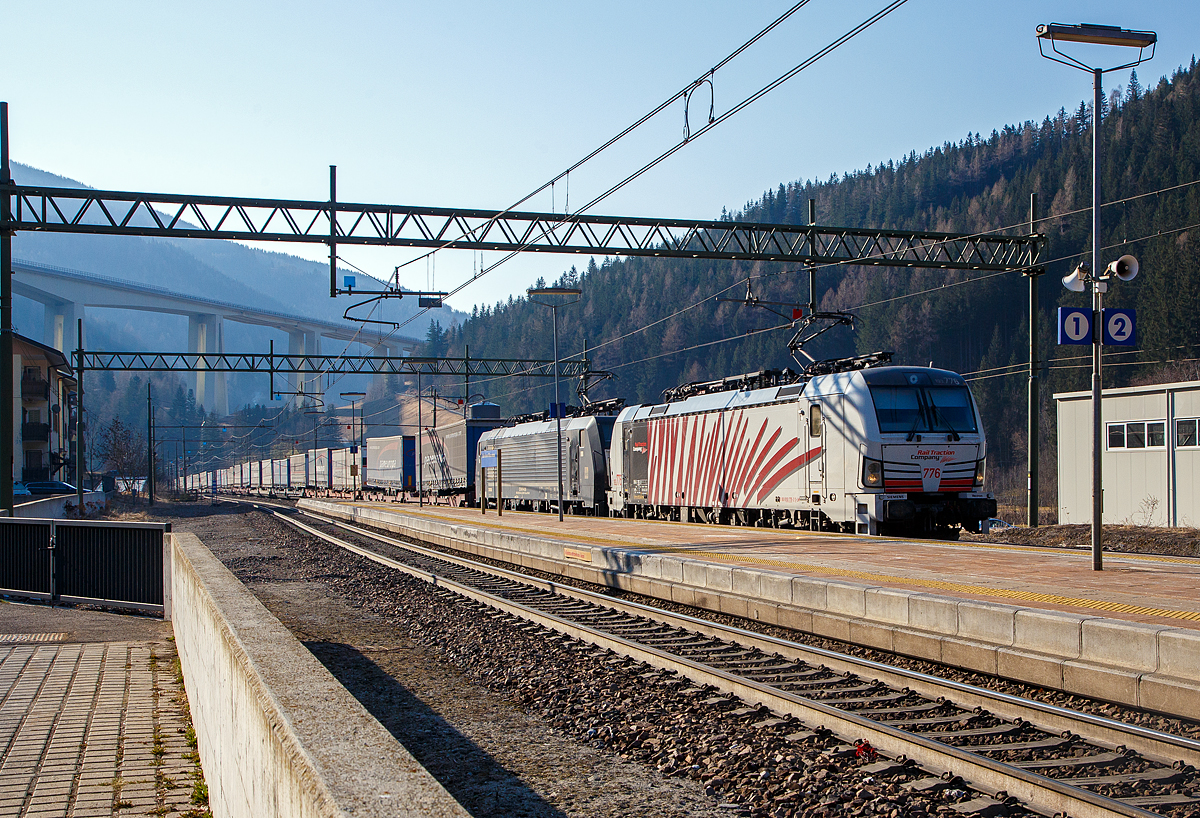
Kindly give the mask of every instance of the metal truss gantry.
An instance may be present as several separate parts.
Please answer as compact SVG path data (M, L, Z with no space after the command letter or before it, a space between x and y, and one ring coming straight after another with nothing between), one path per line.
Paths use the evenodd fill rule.
M97 352L84 350L80 368L85 371L195 372L199 371L306 376L333 374L413 375L428 376L441 375L471 378L524 377L553 378L555 361L551 360L317 355L239 353ZM589 360L560 360L559 375L563 378L576 378L603 373L591 369ZM79 350L74 353L78 361Z
M1008 271L1027 266L1036 259L1036 239L1028 236L980 235L726 221L709 221L425 207L107 191L0 184L0 196L12 196L12 217L0 225L5 230L179 238L193 238L458 249L733 260L857 264L896 267Z

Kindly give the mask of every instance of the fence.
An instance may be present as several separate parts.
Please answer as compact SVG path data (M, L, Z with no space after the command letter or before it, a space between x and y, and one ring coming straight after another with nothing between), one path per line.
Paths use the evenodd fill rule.
M31 518L0 518L0 593L59 602L100 604L169 614L169 602L163 590L169 586L170 559L164 552L165 534L170 532L170 524L59 520Z

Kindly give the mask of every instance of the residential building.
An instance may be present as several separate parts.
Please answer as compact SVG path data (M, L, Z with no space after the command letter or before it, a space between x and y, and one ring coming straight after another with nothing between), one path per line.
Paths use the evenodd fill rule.
M24 481L58 479L73 483L75 479L74 419L77 403L77 382L67 357L56 349L18 334L13 335L14 367L14 450L13 479Z

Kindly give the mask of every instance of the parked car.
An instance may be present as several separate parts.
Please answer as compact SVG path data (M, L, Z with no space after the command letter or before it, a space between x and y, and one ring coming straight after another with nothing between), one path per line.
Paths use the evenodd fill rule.
M62 481L30 481L25 484L30 494L43 496L76 493L76 487Z
M14 497L26 497L31 496L31 492L24 483L20 481L15 481L13 488L13 493Z

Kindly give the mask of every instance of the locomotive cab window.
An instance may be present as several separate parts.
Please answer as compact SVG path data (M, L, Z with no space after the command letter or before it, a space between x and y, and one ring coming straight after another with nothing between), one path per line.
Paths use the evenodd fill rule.
M809 412L809 433L810 437L821 437L823 428L821 408L819 404L811 404Z
M954 434L975 433L977 429L970 393L966 386L933 386L919 385L899 386L871 385L870 390L882 433L949 433Z

